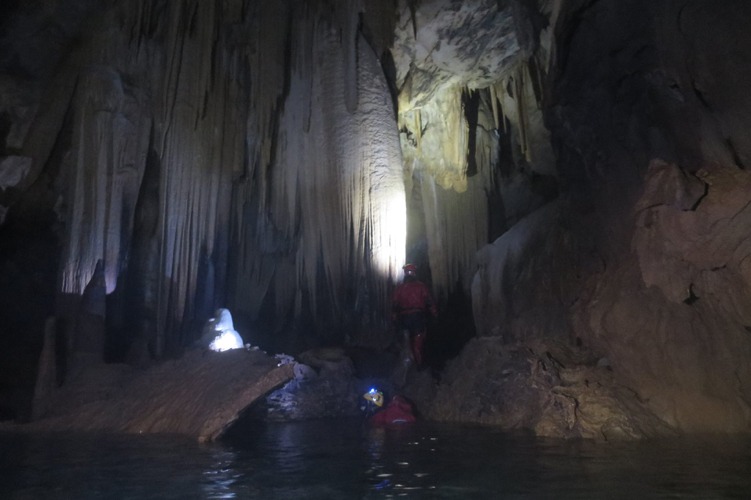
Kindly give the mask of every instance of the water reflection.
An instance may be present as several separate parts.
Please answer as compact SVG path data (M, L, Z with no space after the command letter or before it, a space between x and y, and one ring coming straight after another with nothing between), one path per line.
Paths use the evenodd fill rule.
M420 468L415 461L415 457L437 452L435 446L437 438L429 436L416 436L413 424L398 427L366 429L365 433L364 446L370 462L365 474L367 483L377 492L391 492L398 494L413 492L427 492L436 488L428 468Z
M238 493L235 488L235 484L242 478L242 474L235 468L236 453L220 448L216 448L211 455L212 464L203 472L204 480L204 485L203 490L205 494L205 498L216 499L232 499L238 497Z
M627 443L601 443L536 439L529 436L513 436L485 428L420 423L393 429L369 429L356 420L326 420L284 424L249 424L222 443L202 445L188 439L168 437L65 435L28 436L0 434L0 499L177 498L372 499L383 498L685 498L746 498L751 488L751 442L750 438L696 439Z

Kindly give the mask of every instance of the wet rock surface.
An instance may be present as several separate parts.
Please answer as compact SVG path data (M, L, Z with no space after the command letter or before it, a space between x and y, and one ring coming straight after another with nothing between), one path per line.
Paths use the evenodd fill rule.
M100 364L88 366L76 374L61 389L51 396L47 414L41 415L39 420L30 424L7 426L10 430L47 431L98 431L136 433L161 433L190 435L204 441L218 438L239 416L242 411L271 390L283 384L293 376L293 365L282 363L277 359L257 350L238 349L220 353L201 350L190 351L180 359L166 362L145 370L119 364Z
M596 358L591 352L552 341L506 345L497 336L474 339L449 366L430 399L421 401L415 397L427 418L442 421L495 425L507 430L527 430L546 437L613 439L637 439L672 434L674 430L648 410L635 392L617 382L607 360Z
M359 414L359 400L361 383L356 379L352 360L345 354L343 349L320 349L303 352L299 357L299 362L294 364L294 378L267 396L254 407L250 414L255 418L273 421L288 421L329 417L352 416Z

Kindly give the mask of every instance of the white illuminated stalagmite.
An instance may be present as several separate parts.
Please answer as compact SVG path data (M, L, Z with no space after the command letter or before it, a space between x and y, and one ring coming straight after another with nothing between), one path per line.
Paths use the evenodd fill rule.
M234 329L234 323L230 311L225 308L220 308L215 311L214 316L207 321L204 325L199 343L200 346L216 352L223 352L244 347L244 343L242 338L238 332Z

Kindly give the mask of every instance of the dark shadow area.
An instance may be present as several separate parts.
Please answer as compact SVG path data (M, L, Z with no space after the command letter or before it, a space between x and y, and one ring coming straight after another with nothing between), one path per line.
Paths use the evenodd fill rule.
M0 229L0 302L0 327L2 331L3 347L0 351L0 418L25 421L30 418L31 402L36 375L38 357L42 347L45 319L54 314L54 294L59 251L57 239L50 229L51 224L39 224L39 219L10 213L7 221ZM49 217L44 217L45 221L49 222Z
M439 311L439 318L432 321L428 329L428 339L426 345L426 351L427 363L435 373L443 370L447 362L457 356L468 341L475 336L475 328L472 311L471 299L463 290L459 283L448 296L446 302Z

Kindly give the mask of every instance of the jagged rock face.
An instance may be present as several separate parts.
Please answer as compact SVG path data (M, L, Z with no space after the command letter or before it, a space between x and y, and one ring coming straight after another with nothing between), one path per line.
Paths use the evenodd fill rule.
M637 221L633 241L634 256L601 281L583 315L590 321L585 327L601 350L614 353L614 368L670 423L683 429L739 431L748 430L748 414L751 392L749 325L751 318L751 284L748 266L749 191L751 176L735 167L713 167L688 175L676 166L655 161L648 172L644 194L637 205ZM628 284L628 295L624 296L623 284Z
M747 50L716 56L749 38L743 22L751 13L746 2L727 2L720 6L701 0L680 5L649 5L650 21L642 38L615 30L609 46L623 49L600 62L599 68L607 61L621 70L594 88L595 79L578 83L582 92L598 95L594 105L613 108L611 121L587 106L581 109L575 122L597 124L594 140L607 148L601 158L587 158L584 163L602 171L590 177L604 189L597 196L610 196L611 217L605 218L611 243L623 244L622 259L606 257L606 269L592 280L597 283L592 294L584 296L576 315L581 335L601 347L613 361L614 370L624 376L661 417L678 428L694 430L749 431L751 400L750 370L751 338L746 329L749 313L746 232L747 176L743 169L749 145L746 129L751 110L744 88L751 80ZM604 22L619 10L607 12L595 5L590 20ZM583 43L592 32L582 26L580 38L571 43ZM638 190L631 190L629 176L639 174ZM656 158L676 162L677 166L650 161ZM615 245L601 245L616 254Z
M432 418L443 421L482 423L496 425L511 430L531 430L541 436L614 440L631 439L672 435L675 431L651 412L631 389L618 383L606 361L596 359L592 352L555 342L539 342L509 346L499 337L485 337L472 340L459 357L452 361L432 400L423 404L424 411Z
M749 83L748 53L744 49L718 59L724 48L749 38L739 19L748 19L749 5L733 1L720 6L706 1L625 4L603 1L575 4L559 11L556 56L546 113L556 151L565 207L546 219L541 212L525 219L479 254L481 265L475 280L480 291L473 298L483 334L508 334L513 342L550 334L577 339L611 361L615 377L640 395L652 412L674 428L695 431L748 431L750 427L749 358L751 340L746 327L749 315L745 208L749 200L744 165L748 144L744 129L751 109L742 89Z

